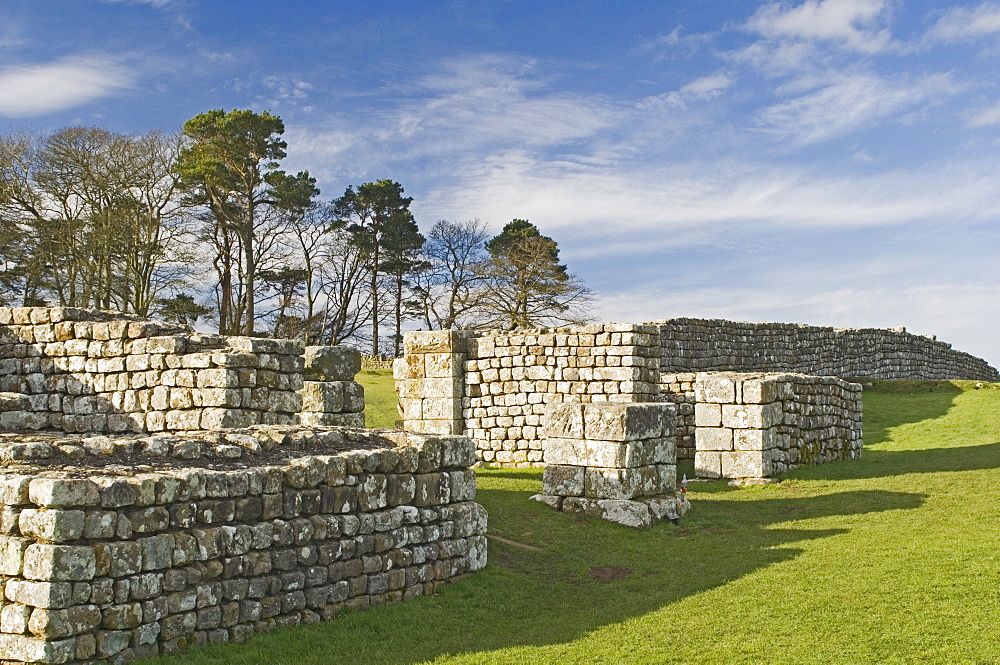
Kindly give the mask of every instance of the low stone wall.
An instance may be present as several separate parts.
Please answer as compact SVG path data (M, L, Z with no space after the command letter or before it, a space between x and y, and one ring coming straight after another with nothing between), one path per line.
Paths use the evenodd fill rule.
M306 388L303 375L306 368L303 345L299 341L197 334L163 323L125 318L121 315L73 308L0 308L0 429L7 431L53 429L68 432L171 432L244 427L256 424L292 424L303 420L312 424L363 425L363 390L353 380L359 362L337 362L316 349L337 349L343 347L311 347L310 362L325 367L336 374ZM356 351L344 348L340 355L359 357ZM310 376L320 379L318 368Z
M4 662L117 663L174 652L188 646L248 639L254 632L328 619L343 610L361 609L432 593L448 578L484 567L486 559L486 512L474 500L474 446L465 436L425 436L398 432L274 426L229 431L133 436L0 435L0 622L0 657Z
M982 360L954 350L947 344L900 330L840 329L780 323L743 323L719 320L673 319L647 324L612 324L518 331L445 331L405 333L404 356L393 365L405 428L413 431L466 434L475 439L482 462L502 466L542 466L540 422L548 405L566 403L667 401L678 405L678 459L693 459L695 444L693 384L695 373L707 371L788 372L848 377L861 376L895 379L959 378L992 381L1000 380L997 371Z
M673 493L676 489L676 464L673 437L674 405L660 403L593 403L555 405L548 411L545 422L543 493L532 498L564 512L586 514L634 527L648 526L663 519L678 519L680 507Z
M865 377L888 379L963 379L989 381L1000 381L1000 373L980 358L952 349L951 345L929 337L907 333L905 329L837 328L799 324L742 322L717 319L674 318L652 322L659 328L661 353L660 370L667 373L721 371L749 372L754 371L799 373L822 376Z
M694 381L696 437L695 472L698 476L708 478L761 478L779 474L801 465L860 458L862 442L862 413L861 386L837 378L787 374L700 373Z

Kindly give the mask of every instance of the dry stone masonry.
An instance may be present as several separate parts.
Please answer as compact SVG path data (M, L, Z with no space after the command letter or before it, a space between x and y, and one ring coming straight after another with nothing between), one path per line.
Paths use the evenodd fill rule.
M729 371L757 374L764 372L897 379L966 379L1000 381L997 371L982 360L952 349L948 344L900 330L843 329L776 323L743 323L719 320L671 319L648 324L613 324L519 331L446 331L406 333L403 358L393 364L405 429L416 431L467 434L475 440L482 463L503 466L543 466L541 422L549 406L562 403L633 402L668 402L676 404L678 460L695 458L696 434L694 385L700 372ZM844 389L835 383L818 383L812 388L829 394L815 399L840 399ZM771 469L801 462L776 460ZM810 461L824 459L826 454L804 457Z
M563 402L581 403L650 401L657 390L658 372L657 330L651 326L608 324L557 330L534 330L515 333L476 333L469 331L406 332L403 358L395 363L395 373L406 430L466 433L475 440L485 463L526 466L542 464L542 420L548 405Z
M905 329L837 328L798 324L739 322L717 319L674 318L654 322L660 331L661 371L669 373L719 371L754 372L789 372L825 376L926 380L959 379L999 381L1000 374L983 360L957 350L935 338L907 333Z
M0 429L10 431L53 429L69 432L171 432L296 423L363 426L363 391L353 379L360 361L358 351L344 347L309 347L307 354L300 341L196 334L178 326L128 318L123 315L71 308L0 308ZM303 376L308 361L310 378L323 380L305 382Z
M434 592L446 580L485 565L486 512L475 501L474 446L467 437L351 429L364 426L364 391L353 379L360 367L360 353L346 347L304 347L296 341L195 334L180 327L103 312L66 308L0 308L0 663L122 663L202 644L244 640L254 632L326 619L343 610L365 608Z
M3 662L78 663L118 663L178 651L187 646L245 640L256 632L328 619L341 611L395 602L434 592L446 579L482 568L486 560L486 511L475 502L474 447L468 438L278 425L226 431L139 436L40 434L2 439L4 465L0 474L0 652Z
M552 407L545 418L543 493L532 498L564 512L585 514L635 527L645 527L663 519L678 519L684 510L674 493L676 489L676 467L673 434L674 405L661 403L607 403L559 404Z
M698 476L709 478L762 478L781 473L801 465L860 458L862 442L862 417L861 386L833 377L819 377L795 374L700 373L694 383L696 436L695 470Z

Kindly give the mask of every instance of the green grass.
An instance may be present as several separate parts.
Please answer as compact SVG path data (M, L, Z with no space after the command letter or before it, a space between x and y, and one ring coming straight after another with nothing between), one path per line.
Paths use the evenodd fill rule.
M364 386L365 393L365 404L366 426L370 428L395 428L400 416L397 409L397 401L391 369L371 369L358 372L355 380Z
M330 622L259 636L246 644L200 649L166 662L174 664L516 663L1000 663L1000 569L997 543L1000 520L1000 390L973 390L955 383L903 394L877 384L865 394L865 448L862 460L797 469L775 485L732 489L722 482L691 483L692 510L678 526L665 523L644 531L557 513L527 498L541 488L539 470L486 470L479 472L479 500L490 511L490 533L537 550L491 539L489 567L444 588L439 595L363 613L345 614ZM597 567L627 568L627 578L603 582L592 574Z

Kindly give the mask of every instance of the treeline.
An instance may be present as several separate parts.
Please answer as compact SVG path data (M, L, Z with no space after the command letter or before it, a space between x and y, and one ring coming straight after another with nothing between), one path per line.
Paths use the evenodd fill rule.
M0 300L13 305L53 305L101 308L185 323L210 322L220 333L299 338L313 344L357 343L385 355L399 355L402 328L413 320L426 329L469 327L525 328L582 321L592 293L559 262L558 244L526 220L515 219L493 238L480 220L438 221L423 234L409 209L413 200L390 178L348 187L340 197L325 202L308 171L290 174L279 168L287 147L282 120L266 112L213 110L186 121L182 134L119 134L95 127L71 127L46 135L13 134L0 137Z

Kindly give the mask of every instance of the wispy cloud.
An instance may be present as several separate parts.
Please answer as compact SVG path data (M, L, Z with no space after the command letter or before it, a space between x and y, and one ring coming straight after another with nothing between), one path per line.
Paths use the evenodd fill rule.
M848 134L855 130L867 128L895 117L921 103L954 93L959 88L947 74L930 75L913 82L887 79L871 73L845 74L826 74L827 79L802 78L791 83L784 89L792 91L802 88L811 88L807 93L768 107L759 112L756 117L758 127L762 130L791 140L798 145L812 144Z
M927 37L932 40L946 42L955 42L993 35L1000 33L1000 5L988 2L972 8L956 7L945 12L928 32Z
M995 104L979 110L973 113L967 122L967 127L979 127L1000 124L1000 101Z
M683 86L678 90L659 95L648 97L640 101L638 105L639 109L660 109L668 107L681 108L692 102L705 101L717 97L733 84L733 78L728 74L722 72L699 78Z
M763 6L747 23L746 28L770 38L826 41L863 53L874 53L885 49L891 41L890 30L881 26L888 12L888 0L807 0L800 5L792 7L785 3L772 2Z
M103 56L77 56L64 58L50 63L14 66L0 70L0 115L10 117L30 117L69 109L109 95L121 89L130 87L135 79L135 74L115 57Z

